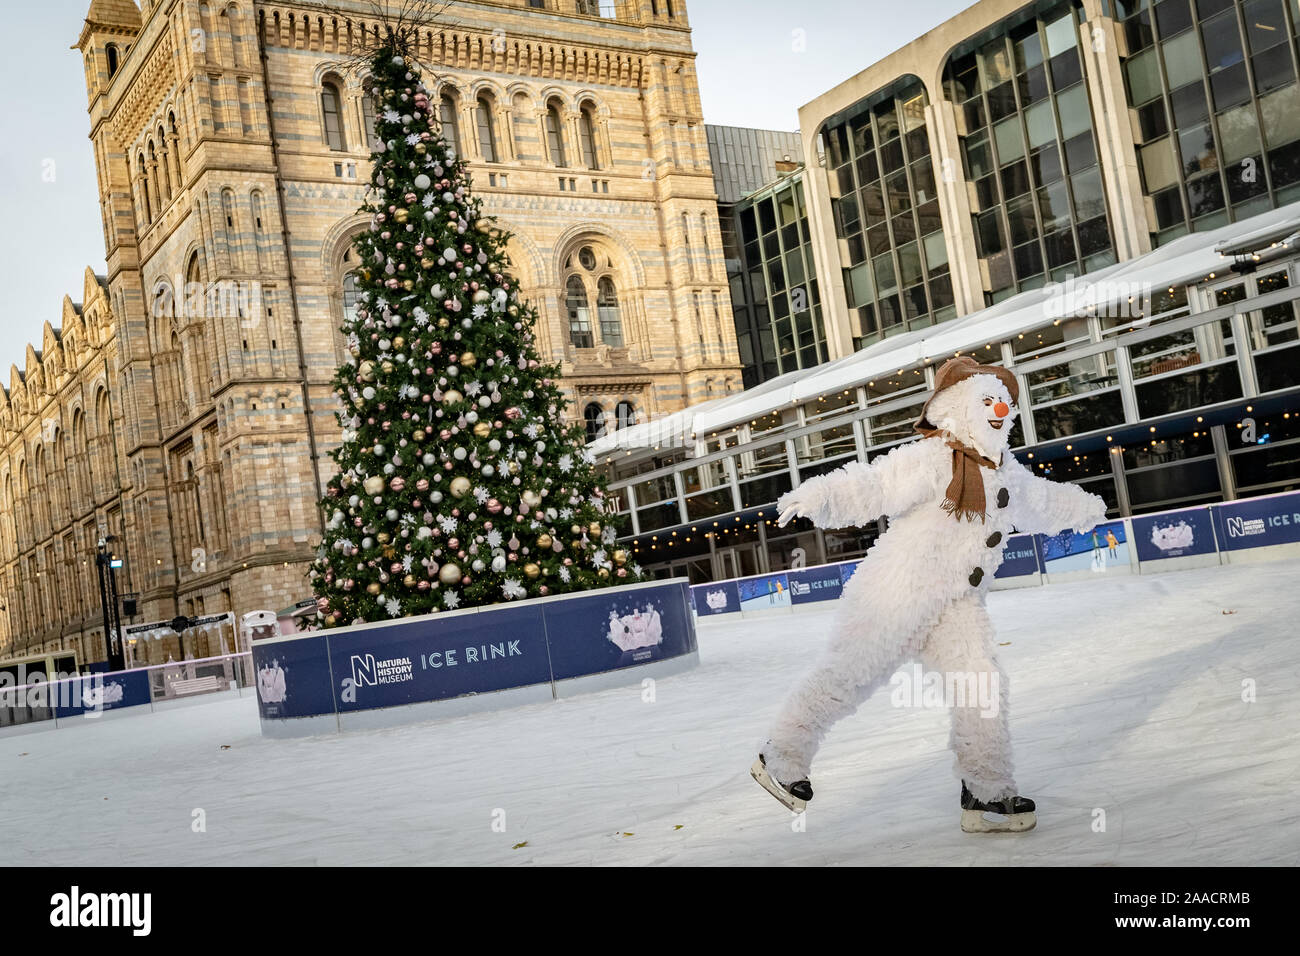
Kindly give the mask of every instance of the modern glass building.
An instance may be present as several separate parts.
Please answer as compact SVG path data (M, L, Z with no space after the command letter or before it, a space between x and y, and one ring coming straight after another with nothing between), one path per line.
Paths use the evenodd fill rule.
M852 460L868 461L909 439L938 364L960 353L1012 368L1020 380L1022 415L1012 439L1016 455L1044 476L1079 483L1105 498L1114 517L1300 488L1300 88L1296 83L1298 0L1093 0L1033 3L983 0L800 109L804 165L801 178L813 267L825 363L769 366L748 390L622 431L591 446L611 471L622 536L644 566L701 580L854 557L865 552L878 530L775 527L774 501L798 483ZM763 236L787 227L774 205L775 231L755 227L767 295L771 261ZM751 237L736 228L741 261ZM777 243L783 271L790 246Z

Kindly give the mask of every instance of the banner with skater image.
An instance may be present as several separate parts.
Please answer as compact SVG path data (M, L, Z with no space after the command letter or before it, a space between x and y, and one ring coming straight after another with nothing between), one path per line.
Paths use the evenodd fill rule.
M1208 509L1202 507L1135 517L1131 519L1134 545L1140 562L1144 562L1215 553L1216 544L1211 515Z
M327 638L321 636L295 641L266 641L253 643L252 657L257 693L259 712L264 720L316 716L335 713L335 696L331 681Z
M1124 522L1120 520L1103 523L1085 534L1066 530L1055 536L1038 535L1038 539L1043 570L1049 575L1090 570L1096 573L1104 573L1111 567L1130 564Z
M701 616L709 616L718 614L738 612L741 608L738 588L735 581L725 581L712 584L698 585L691 588L692 600L696 613Z
M148 670L132 670L85 676L57 682L52 688L56 705L56 717L63 718L81 715L92 717L102 712L149 704L152 700Z
M773 574L741 579L736 582L739 592L740 610L745 611L753 611L792 606L788 574L783 572Z

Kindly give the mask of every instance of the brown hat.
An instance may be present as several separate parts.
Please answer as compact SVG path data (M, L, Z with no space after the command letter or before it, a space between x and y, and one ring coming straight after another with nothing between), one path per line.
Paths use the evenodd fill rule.
M936 431L936 427L928 419L929 406L936 396L945 389L975 375L982 374L994 375L1005 385L1011 396L1013 402L1018 403L1019 385L1015 375L1005 367L993 365L981 365L971 356L961 356L947 361L941 366L936 376L936 383L934 391L926 402L919 419L915 426L915 430L924 434Z

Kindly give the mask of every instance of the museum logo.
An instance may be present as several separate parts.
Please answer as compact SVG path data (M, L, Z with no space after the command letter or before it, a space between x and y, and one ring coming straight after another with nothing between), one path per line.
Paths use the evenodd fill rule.
M352 677L356 686L373 686L406 682L414 679L412 660L408 657L393 658L376 661L373 655L368 653L362 656L352 655L351 659Z

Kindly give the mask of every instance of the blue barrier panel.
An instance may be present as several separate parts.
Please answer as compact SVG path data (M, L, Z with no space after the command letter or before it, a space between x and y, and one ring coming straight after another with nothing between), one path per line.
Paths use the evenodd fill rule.
M692 601L697 614L704 616L741 611L739 591L735 580L718 582L714 584L698 585L691 588Z
M842 584L846 584L861 565L861 560L851 562L847 562L839 565L842 580Z
M839 564L791 570L788 574L791 602L796 605L824 601L835 600L840 597L844 583Z
M1007 540L1003 550L1003 561L995 573L994 578L1003 578L1030 575L1038 573L1040 569L1038 558L1038 546L1034 535L1012 535Z
M1217 549L1212 517L1208 508L1200 507L1131 518L1134 542L1139 562L1147 562L1172 558L1215 553Z
M51 687L57 717L62 718L76 716L89 712L99 712L149 704L151 697L148 671L141 669L83 676L59 682Z
M680 581L656 586L602 591L542 604L553 677L558 681L681 656L698 650L686 582Z
M252 657L258 693L259 712L263 719L274 719L333 715L335 711L335 698L330 678L330 663L325 632L316 632L298 639L276 640L252 643Z
M490 616L477 612L419 617L403 622L328 633L329 658L336 687L335 697L340 713L405 705L550 682L551 678L542 608L537 606L495 608Z
M1129 560L1124 522L1120 520L1105 523L1084 534L1066 531L1054 536L1037 536L1040 544L1043 570L1049 574L1084 570L1105 571L1110 565L1127 565Z
M741 610L749 611L791 606L788 577L785 572L741 579L737 581Z
M1300 495L1288 494L1263 498L1247 499L1212 506L1216 529L1219 533L1219 545L1222 550L1233 551L1300 541Z

